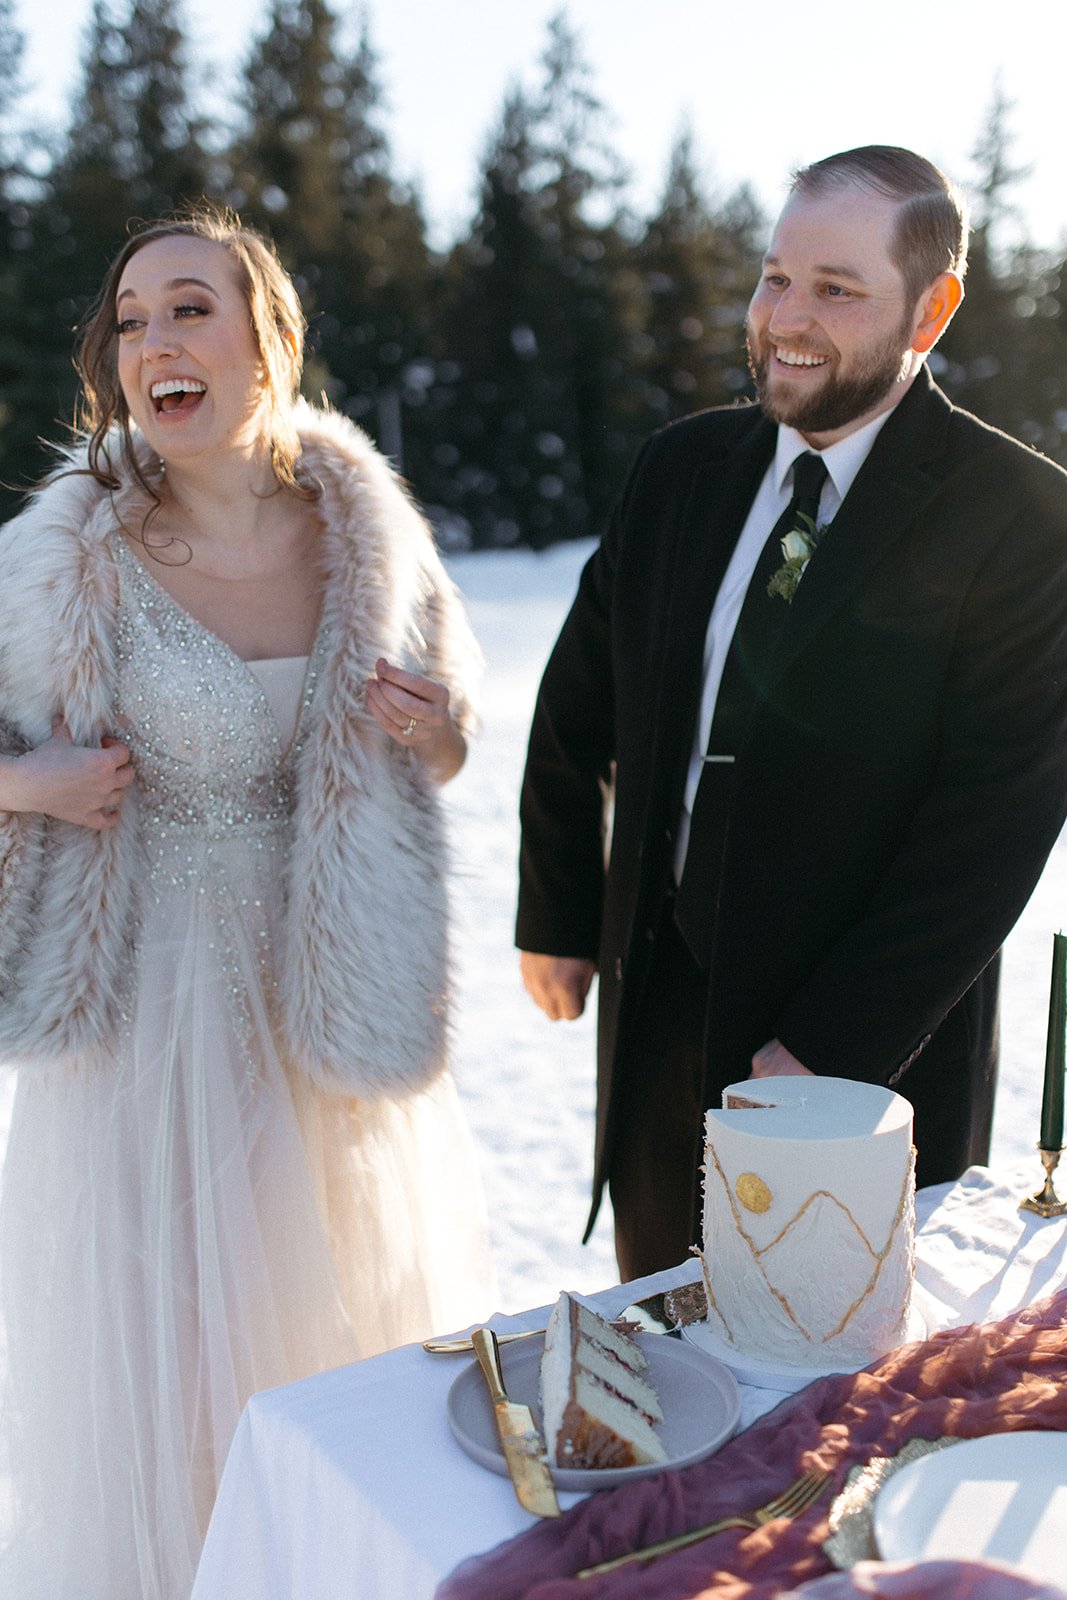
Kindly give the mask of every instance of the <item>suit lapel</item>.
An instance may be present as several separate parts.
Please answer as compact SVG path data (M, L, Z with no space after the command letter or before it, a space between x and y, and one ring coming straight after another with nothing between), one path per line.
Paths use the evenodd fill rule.
M740 447L717 450L695 471L683 518L667 612L657 715L653 770L677 788L679 801L702 693L704 648L711 609L757 487L773 455L777 428L760 417Z
M777 426L758 416L740 445L717 447L695 471L683 516L667 612L652 757L656 784L669 783L670 815L679 805L703 688L703 656L710 612L754 496L774 452ZM831 616L849 600L868 572L899 539L938 490L950 407L924 369L881 431L797 591L777 643L773 676L778 678Z
M924 371L884 426L802 579L776 647L773 678L781 676L827 620L849 600L873 566L893 547L939 489L941 476L936 463L943 452L950 408Z

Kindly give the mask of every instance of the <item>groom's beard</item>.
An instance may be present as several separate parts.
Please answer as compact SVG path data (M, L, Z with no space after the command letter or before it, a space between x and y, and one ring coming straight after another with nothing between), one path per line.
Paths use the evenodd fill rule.
M769 374L772 344L768 339L759 340L746 324L746 344L749 365L762 409L772 421L790 426L804 434L828 433L841 429L875 408L901 378L911 346L911 321L909 316L892 335L866 352L853 371L843 374L836 370L833 357L817 390L806 395L787 391L784 384L775 387Z

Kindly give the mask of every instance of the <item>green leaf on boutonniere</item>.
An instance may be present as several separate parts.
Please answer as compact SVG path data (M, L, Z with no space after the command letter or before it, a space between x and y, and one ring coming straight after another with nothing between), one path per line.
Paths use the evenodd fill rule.
M826 524L818 526L810 516L802 513L798 515L798 526L788 532L780 542L784 559L782 566L777 569L768 583L767 592L770 597L779 597L791 603L806 567L826 530Z

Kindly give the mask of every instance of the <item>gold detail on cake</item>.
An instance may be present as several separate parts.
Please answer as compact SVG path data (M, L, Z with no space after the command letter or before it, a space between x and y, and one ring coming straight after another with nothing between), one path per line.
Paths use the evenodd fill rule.
M739 1175L735 1185L737 1197L743 1207L751 1213L762 1214L769 1210L773 1199L772 1193L765 1181L754 1173L746 1172Z

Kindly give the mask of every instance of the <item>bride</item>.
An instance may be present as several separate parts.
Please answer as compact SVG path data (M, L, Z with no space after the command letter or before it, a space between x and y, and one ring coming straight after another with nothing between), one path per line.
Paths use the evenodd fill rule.
M448 974L444 844L437 791L463 764L477 651L423 521L383 458L352 424L298 403L304 321L293 286L264 240L232 218L201 210L134 235L115 260L79 346L88 436L0 536L0 1057L19 1067L0 1218L0 1267L7 1360L2 1446L13 1498L0 1590L24 1600L178 1600L188 1592L228 1443L249 1394L487 1314L493 1293L478 1177L446 1061Z

